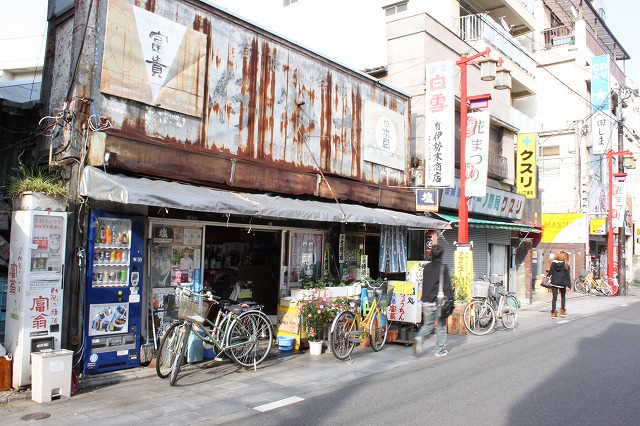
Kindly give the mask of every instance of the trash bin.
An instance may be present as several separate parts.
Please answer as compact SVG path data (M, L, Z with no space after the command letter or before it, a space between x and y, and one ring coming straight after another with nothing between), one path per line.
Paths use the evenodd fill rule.
M69 398L71 390L72 368L72 361L73 351L62 349L57 350L44 350L40 352L35 352L31 354L32 368L32 400L41 403L50 401L54 398Z

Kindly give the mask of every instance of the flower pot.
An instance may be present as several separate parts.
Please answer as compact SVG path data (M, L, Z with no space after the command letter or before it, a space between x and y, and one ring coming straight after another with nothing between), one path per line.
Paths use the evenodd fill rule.
M321 355L323 342L321 341L309 341L309 353L314 356Z
M66 199L61 196L48 195L38 192L27 191L20 194L13 202L13 206L14 210L31 210L54 211L66 211Z

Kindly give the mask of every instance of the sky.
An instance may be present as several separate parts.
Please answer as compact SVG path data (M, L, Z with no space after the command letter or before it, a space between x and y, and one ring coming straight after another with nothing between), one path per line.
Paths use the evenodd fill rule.
M640 0L602 0L606 13L606 22L616 38L631 57L631 61L619 62L619 65L636 84L640 86L640 44L637 40L637 18L640 14ZM45 34L46 22L47 0L0 0L0 39L6 39L20 37L39 36Z

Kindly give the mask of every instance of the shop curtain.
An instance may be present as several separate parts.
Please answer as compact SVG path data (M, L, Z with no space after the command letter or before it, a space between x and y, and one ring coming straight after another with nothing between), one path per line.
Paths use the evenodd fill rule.
M380 243L379 268L381 272L391 273L406 272L407 254L407 236L408 228L404 226L381 225L381 232Z

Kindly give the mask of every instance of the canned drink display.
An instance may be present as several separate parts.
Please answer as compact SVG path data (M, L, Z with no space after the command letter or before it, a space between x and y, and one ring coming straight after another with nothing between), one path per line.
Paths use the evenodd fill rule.
M113 270L109 272L109 282L115 282L116 280L116 271Z
M120 271L120 281L125 282L126 282L127 275L127 271L124 269Z
M103 251L99 251L98 253L99 257L99 261L100 263L104 262L105 258L104 256L105 256Z
M115 262L116 260L116 250L112 250L110 254L110 260L111 262Z
M122 260L122 252L120 250L116 250L116 262L121 262Z
M95 284L98 280L98 274L95 272L94 271L92 278L92 280Z
M99 262L99 253L100 253L99 251L95 251L94 254L94 262Z
M97 278L96 281L98 282L102 282L103 280L103 274L102 272L98 272L97 274Z

